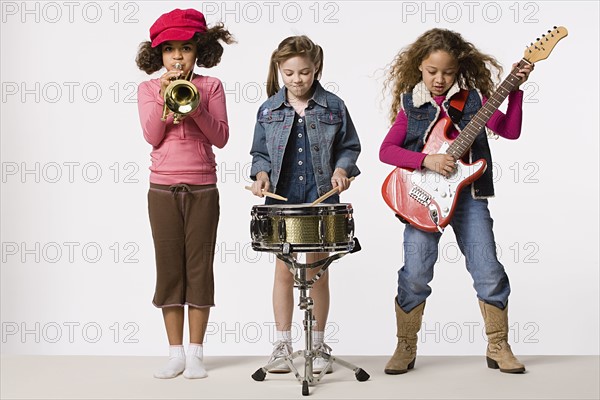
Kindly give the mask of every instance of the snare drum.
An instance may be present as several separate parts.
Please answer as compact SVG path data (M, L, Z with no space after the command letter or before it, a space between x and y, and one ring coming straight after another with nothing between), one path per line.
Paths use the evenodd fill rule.
M325 252L352 251L354 244L354 221L352 216L353 210L351 204L321 204L313 206L309 204L296 204L292 205L257 205L252 207L251 233L253 250L288 253L295 252Z

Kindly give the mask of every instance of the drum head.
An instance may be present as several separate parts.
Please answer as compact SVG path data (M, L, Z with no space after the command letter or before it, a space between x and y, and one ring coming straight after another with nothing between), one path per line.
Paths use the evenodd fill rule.
M352 205L349 203L324 204L312 205L309 203L301 203L303 204L263 205L257 205L253 206L252 211L260 214L275 215L317 215L325 213L342 214L352 213Z

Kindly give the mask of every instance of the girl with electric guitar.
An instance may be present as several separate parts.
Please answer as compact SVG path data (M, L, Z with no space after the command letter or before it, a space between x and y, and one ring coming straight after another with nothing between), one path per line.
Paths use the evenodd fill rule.
M380 148L380 161L409 171L404 178L413 182L405 197L415 204L401 198L399 179L388 177L383 189L384 198L393 209L408 206L408 213L397 212L400 219L407 222L404 233L404 266L398 271L398 291L395 301L398 343L395 352L384 369L386 374L403 374L414 367L416 356L416 343L426 299L431 293L429 283L433 278L433 269L438 256L438 244L445 224L452 225L459 246L466 259L466 266L473 279L488 337L487 361L490 368L499 368L502 372L515 373L524 372L525 368L513 354L507 341L508 335L507 304L510 291L509 281L502 264L498 261L487 198L494 195L491 155L487 135L517 140L521 131L523 92L518 89L527 79L534 67L532 63L522 61L514 66L511 74L512 84L505 88L508 101L506 114L496 110L489 113L487 123L483 122L472 135L472 143L461 143L457 137L487 101L494 99L494 72L499 78L502 69L496 59L481 52L459 34L448 30L433 29L424 33L412 44L398 54L389 69L385 84L393 93L390 117L392 125ZM468 178L453 191L428 185L425 181L433 176L437 183L471 174ZM440 142L434 153L426 150L432 141ZM473 172L469 173L466 163L479 160ZM410 207L416 207L424 216L412 216ZM440 201L434 204L433 200L438 193ZM396 194L400 200L391 200Z

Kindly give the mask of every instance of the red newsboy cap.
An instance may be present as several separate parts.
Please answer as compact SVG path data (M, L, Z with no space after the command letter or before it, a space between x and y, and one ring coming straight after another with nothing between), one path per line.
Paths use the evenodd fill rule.
M150 28L151 47L156 47L165 41L174 40L188 40L192 38L194 34L198 32L203 33L207 31L207 28L204 16L202 13L194 9L188 9L184 10L176 9L160 16Z

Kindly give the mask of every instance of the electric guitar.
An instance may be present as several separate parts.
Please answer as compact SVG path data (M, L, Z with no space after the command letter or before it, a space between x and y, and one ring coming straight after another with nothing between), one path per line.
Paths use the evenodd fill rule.
M524 57L455 139L448 139L447 132L453 126L449 117L440 119L433 128L422 151L427 154L450 154L457 160L455 172L449 178L428 169L416 170L397 167L387 176L382 187L383 198L390 208L402 219L419 229L430 232L443 231L452 218L460 191L483 175L487 167L485 159L480 159L471 164L462 162L461 158L469 149L477 136L494 113L512 90L519 85L520 79L516 74L524 66L547 58L558 41L569 35L565 27L555 27L525 50Z

